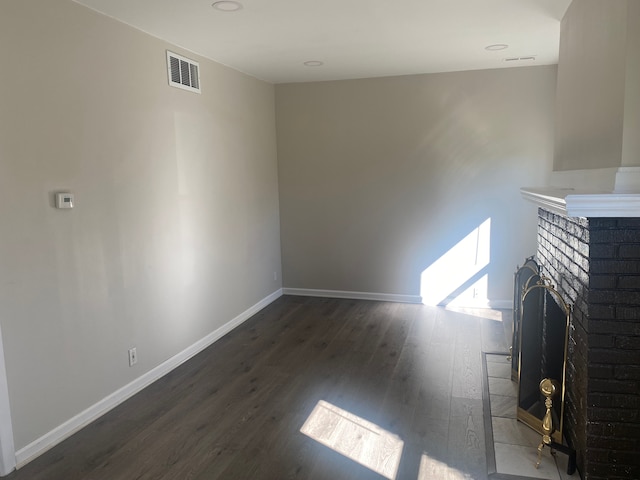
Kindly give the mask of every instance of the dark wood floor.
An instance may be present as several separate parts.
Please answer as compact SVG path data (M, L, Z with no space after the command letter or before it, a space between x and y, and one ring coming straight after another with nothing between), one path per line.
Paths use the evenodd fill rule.
M283 296L197 356L34 461L5 478L10 480L227 479L380 479L385 478L299 432L301 427L321 399L396 434L404 443L397 479L487 479L483 423L481 351L505 351L503 323L421 305Z

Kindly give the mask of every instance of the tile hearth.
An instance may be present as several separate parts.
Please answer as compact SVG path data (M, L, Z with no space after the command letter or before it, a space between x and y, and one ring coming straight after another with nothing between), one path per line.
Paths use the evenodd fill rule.
M537 457L537 448L541 439L540 435L528 427L516 420L517 385L510 378L511 364L506 355L486 353L485 358L489 403L490 412L485 412L485 416L490 414L491 434L487 439L492 441L493 449L487 447L487 454L494 458L488 458L487 462L489 466L495 465L495 477L503 479L522 479L526 478L550 480L579 480L578 472L571 476L566 475L567 457L559 453L553 457L545 447L539 469L534 468Z

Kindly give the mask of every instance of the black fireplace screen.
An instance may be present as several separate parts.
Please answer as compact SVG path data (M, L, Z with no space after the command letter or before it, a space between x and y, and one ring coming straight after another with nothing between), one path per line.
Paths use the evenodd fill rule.
M562 443L562 437L568 330L571 308L564 301L559 293L543 279L527 288L523 294L519 346L519 373L517 418L542 434L542 420L546 412L545 398L540 391L540 382L544 379L552 379L560 386L557 396L553 400L552 418L554 431L552 437L555 442Z
M519 361L520 357L519 352L519 347L520 331L522 319L522 301L524 291L539 281L539 268L537 263L533 257L528 257L522 266L517 269L514 275L514 294L513 317L513 322L511 354L511 379L518 382Z

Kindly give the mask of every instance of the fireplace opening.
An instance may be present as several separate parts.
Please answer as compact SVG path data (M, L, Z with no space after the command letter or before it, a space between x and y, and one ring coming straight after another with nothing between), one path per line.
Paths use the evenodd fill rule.
M562 443L564 408L565 376L569 327L571 308L563 299L559 292L543 277L534 274L530 279L533 283L529 285L522 295L522 310L519 345L519 366L517 412L518 419L543 435L545 434L543 422L547 410L546 397L541 391L540 384L545 379L550 379L560 387L552 400L551 418L553 427L551 438L558 443Z
M514 282L514 323L512 353L512 369L517 368L517 398L516 419L538 432L541 436L536 467L540 465L544 447L548 446L552 453L557 450L568 455L567 474L574 474L576 467L576 452L571 446L564 443L563 429L564 425L565 388L569 334L572 308L551 283L550 279L540 275L538 265L533 257L529 257L522 268L517 269Z

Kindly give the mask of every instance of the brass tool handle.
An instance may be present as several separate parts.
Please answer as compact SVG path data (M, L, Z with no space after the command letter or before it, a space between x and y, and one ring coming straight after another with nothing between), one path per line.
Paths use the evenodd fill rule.
M554 430L552 412L553 405L552 398L555 396L559 389L559 384L554 380L545 377L539 384L540 391L545 397L545 402L546 412L542 420L542 432L543 430L542 440L538 447L538 455L535 467L537 470L541 462L542 452L545 445L551 445L552 441L551 436Z

